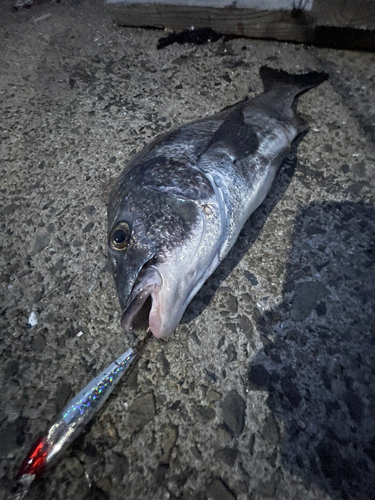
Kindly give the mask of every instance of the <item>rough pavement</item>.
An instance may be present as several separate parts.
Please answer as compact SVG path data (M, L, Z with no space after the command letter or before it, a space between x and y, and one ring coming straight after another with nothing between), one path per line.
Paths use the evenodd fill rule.
M240 39L201 46L175 45L156 51L160 31L117 28L99 1L46 3L13 12L9 0L2 2L0 24L0 131L1 317L0 499L8 498L14 472L35 439L69 399L98 372L134 342L134 336L124 336L119 325L119 309L112 280L106 267L106 201L109 187L130 156L162 131L215 111L262 90L258 72L262 64L291 71L324 70L332 76L327 83L301 97L299 109L312 127L283 167L270 196L249 221L230 255L204 286L185 314L182 325L165 341L153 341L86 432L30 492L29 499L144 499L285 500L372 499L375 491L375 397L374 250L375 54L318 49L290 44Z

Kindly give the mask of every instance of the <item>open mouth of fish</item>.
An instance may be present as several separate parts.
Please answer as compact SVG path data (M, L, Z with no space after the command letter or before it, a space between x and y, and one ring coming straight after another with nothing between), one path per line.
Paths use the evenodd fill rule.
M157 268L148 261L143 267L139 273L132 290L123 310L121 320L121 324L125 331L131 331L134 326L134 322L144 315L148 313L148 320L151 331L157 336L160 322L158 311L158 302L157 298L163 282L162 278Z

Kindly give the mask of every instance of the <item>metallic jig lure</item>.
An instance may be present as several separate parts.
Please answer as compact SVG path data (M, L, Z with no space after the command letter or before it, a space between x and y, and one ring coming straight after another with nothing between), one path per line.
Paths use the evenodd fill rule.
M105 402L136 356L141 350L145 344L153 335L149 332L144 340L139 342L136 347L128 350L107 367L74 397L69 402L58 415L46 434L38 439L32 447L22 463L17 475L19 485L17 493L13 500L22 500L27 493L33 481L39 477L62 455L65 450L80 433Z

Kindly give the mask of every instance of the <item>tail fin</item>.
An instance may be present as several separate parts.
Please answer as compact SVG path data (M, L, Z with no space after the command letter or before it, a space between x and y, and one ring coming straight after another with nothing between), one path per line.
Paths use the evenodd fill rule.
M260 76L263 82L265 92L281 85L284 86L294 87L295 91L295 96L312 88L317 86L328 79L329 75L326 73L313 71L308 73L299 75L291 74L281 70L277 70L264 66L260 67Z

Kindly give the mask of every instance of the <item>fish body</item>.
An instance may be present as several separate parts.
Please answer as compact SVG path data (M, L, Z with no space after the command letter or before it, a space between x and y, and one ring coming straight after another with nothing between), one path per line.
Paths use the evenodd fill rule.
M294 112L294 103L297 95L327 80L327 74L314 72L303 75L294 75L262 67L260 71L265 91L251 100L242 101L210 117L195 121L158 137L135 156L121 174L111 193L108 209L108 252L122 313L122 324L126 331L131 329L134 319L150 296L149 328L156 337L165 337L175 329L190 301L230 250L246 220L263 201L270 189L281 162L287 154L292 142L300 132L306 129L306 125Z

